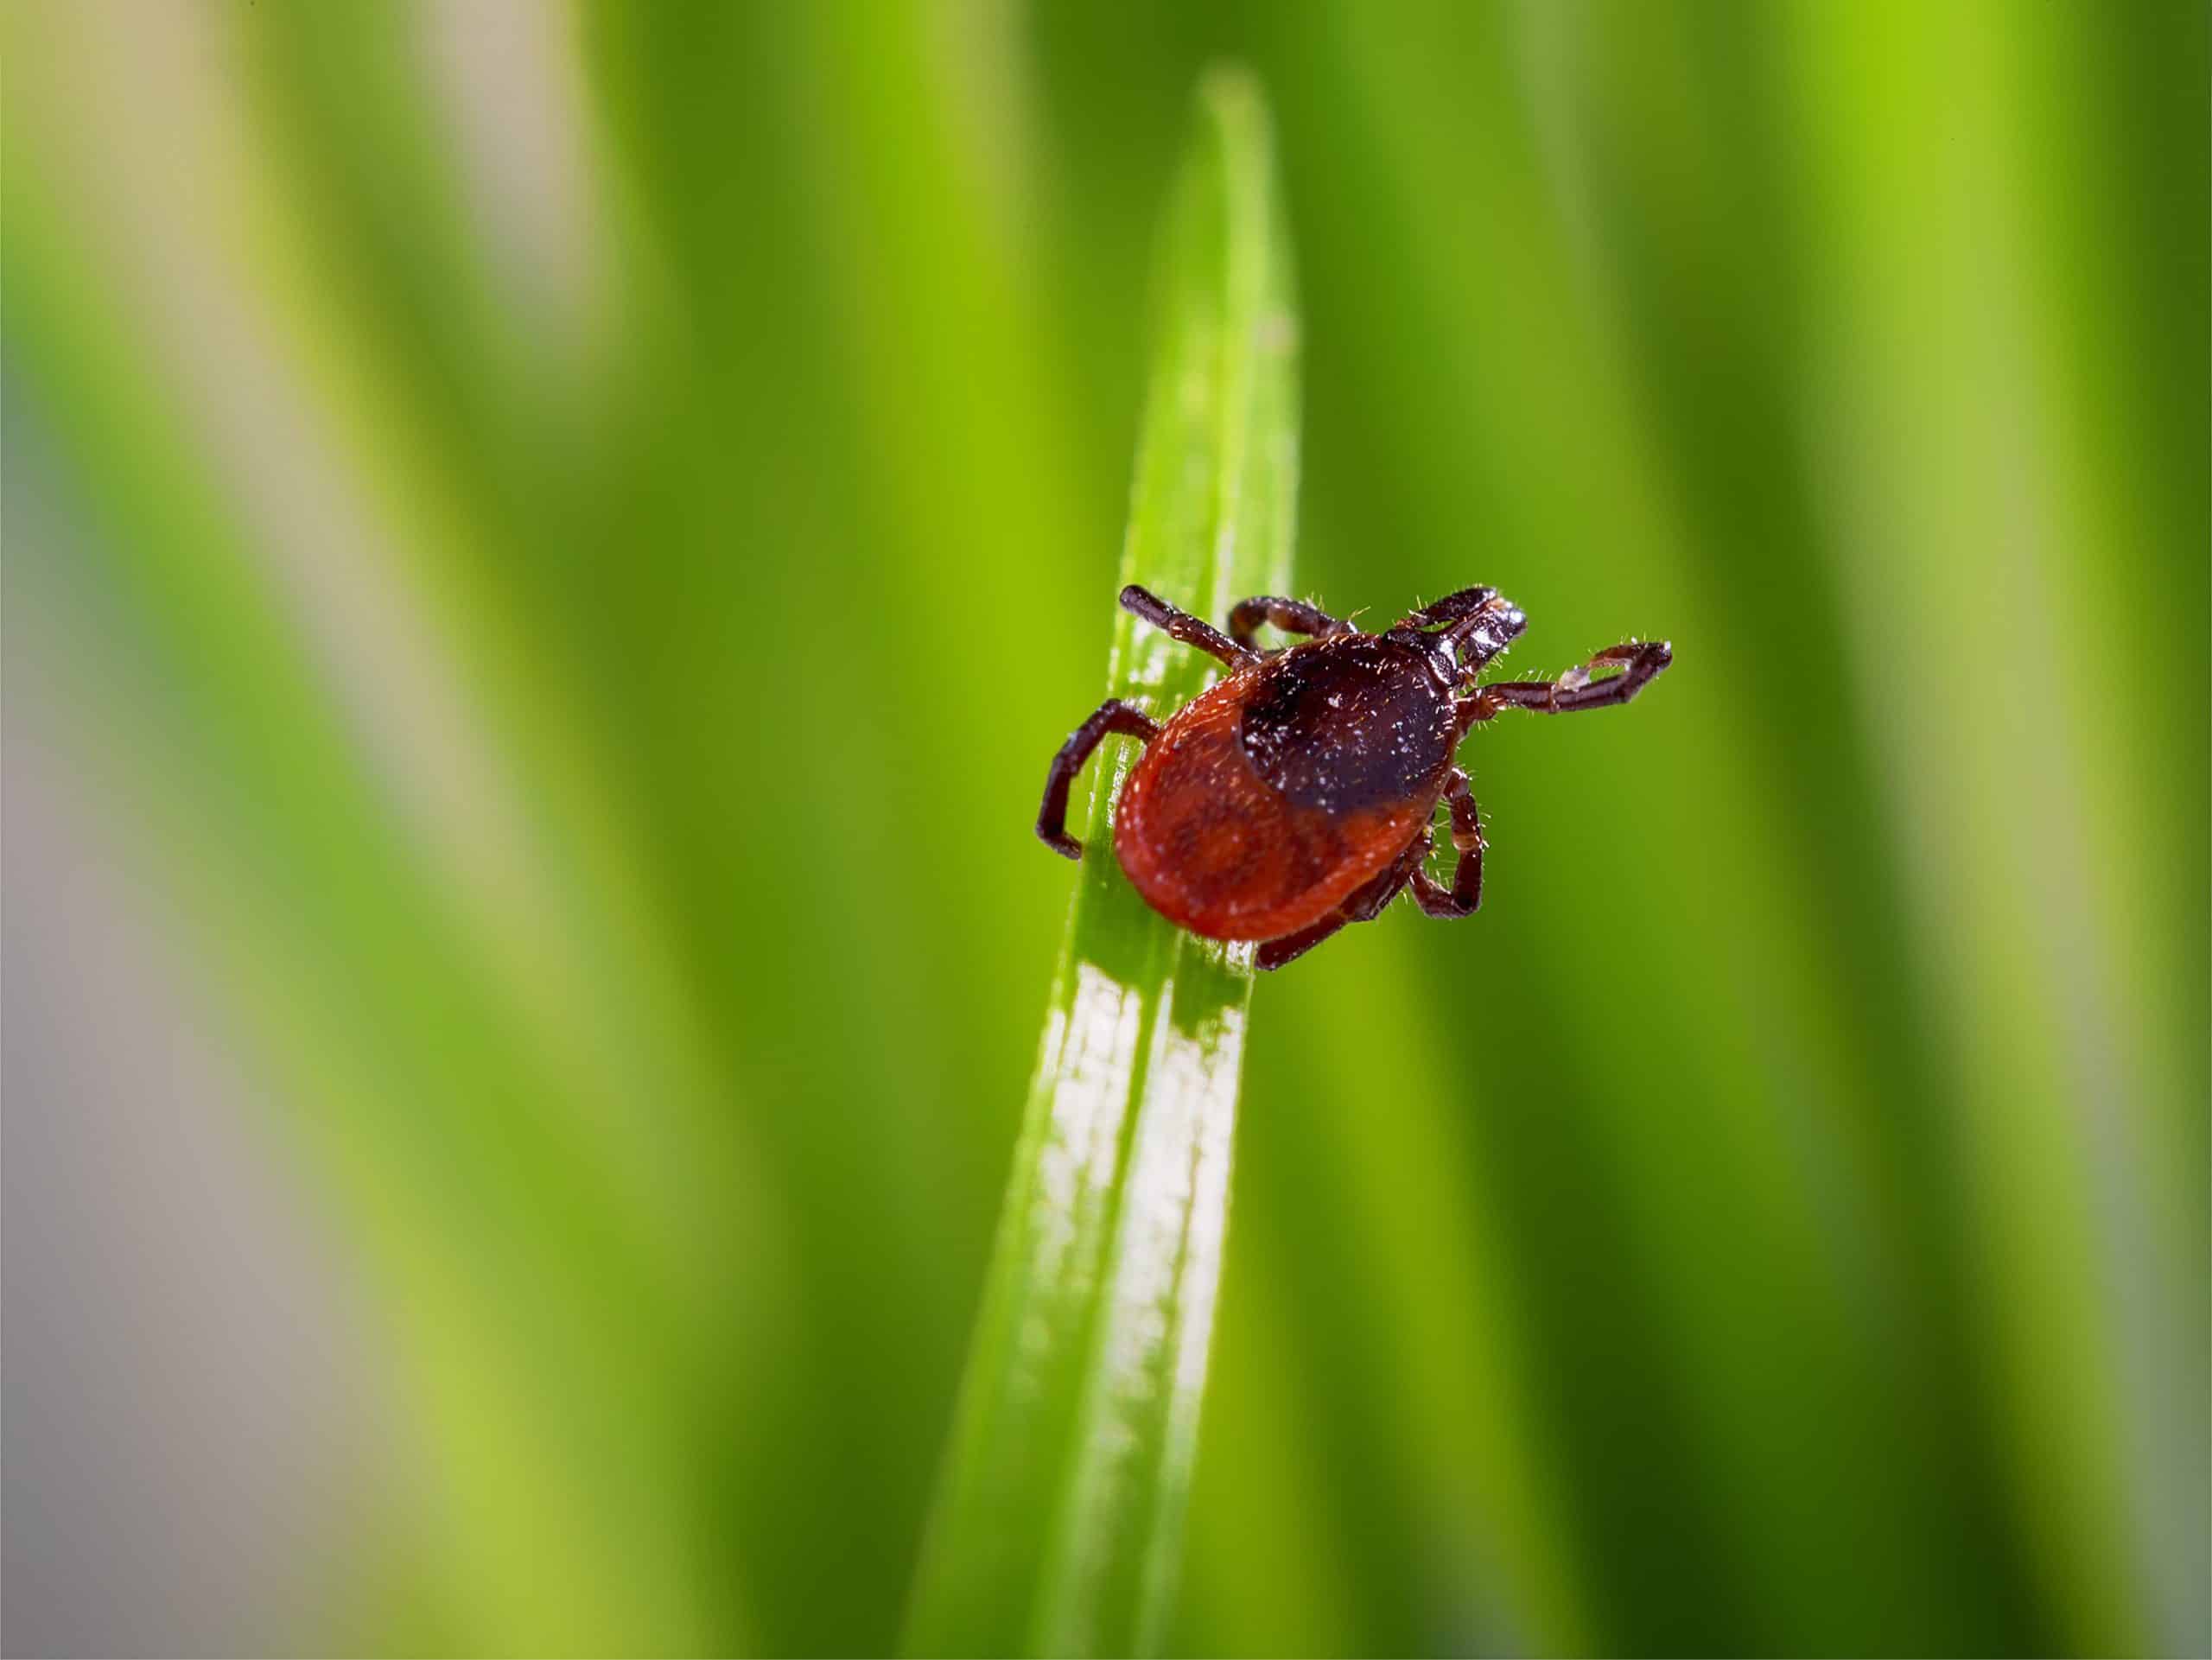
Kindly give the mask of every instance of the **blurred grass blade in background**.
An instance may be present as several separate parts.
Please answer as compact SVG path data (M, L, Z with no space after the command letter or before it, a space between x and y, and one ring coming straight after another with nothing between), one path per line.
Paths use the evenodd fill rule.
M1111 801L1135 751L1123 743L1103 751L1094 771L1082 866L950 1447L914 1593L907 1644L915 1652L1120 1652L1157 1648L1172 1598L1225 1231L1230 1161L1252 971L1249 947L1223 948L1184 935L1147 908L1124 879L1110 848ZM1201 614L1219 615L1237 596L1289 588L1297 473L1296 322L1268 118L1258 89L1244 73L1217 69L1203 83L1189 151L1167 214L1155 284L1154 340L1122 576ZM1212 664L1124 614L1118 620L1108 689L1163 717L1205 686Z
M1252 1654L2212 1654L2212 385L2211 14L2053 0L1724 8L1673 0L1538 4L633 5L623 0L24 0L0 9L0 1653L880 1654L895 1649ZM1213 666L1116 614L1114 562L1192 612L1287 586L1297 342L1300 594L1345 614L1494 582L1533 620L1513 671L1554 671L1633 629L1671 636L1685 665L1629 716L1488 727L1468 743L1496 862L1481 918L1446 928L1398 909L1268 982L1264 1040L1240 1055L1245 968L1143 910L1105 843L1119 741L1097 760L1075 871L1028 835L1049 747L1101 697L1096 664L1118 622L1113 690L1167 713ZM1298 325L1269 180L1275 151L1297 191Z

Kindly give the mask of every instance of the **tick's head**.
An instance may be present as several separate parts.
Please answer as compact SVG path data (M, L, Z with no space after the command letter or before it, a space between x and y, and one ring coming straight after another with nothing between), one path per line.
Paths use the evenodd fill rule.
M1436 642L1452 652L1455 665L1463 675L1475 673L1509 646L1526 628L1526 617L1520 608L1504 597L1495 594L1469 614L1450 624L1436 638Z
M1483 586L1464 589L1410 614L1390 631L1391 634L1425 651L1438 679L1447 687L1465 681L1504 650L1523 630L1527 622L1522 611L1491 588Z

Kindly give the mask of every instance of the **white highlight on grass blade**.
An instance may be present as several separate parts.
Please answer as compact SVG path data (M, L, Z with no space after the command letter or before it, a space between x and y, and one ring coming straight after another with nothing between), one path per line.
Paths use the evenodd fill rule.
M1065 1504L1069 1527L1051 1578L1060 1593L1041 1635L1047 1651L1073 1651L1097 1623L1096 1607L1122 1540L1103 1522L1147 1511L1151 1548L1138 1566L1135 1622L1139 1652L1158 1650L1173 1593L1177 1552L1157 1544L1179 1540L1192 1470L1226 1231L1234 1123L1233 1106L1241 1071L1247 1010L1236 1003L1209 1008L1186 1034L1174 1017L1177 986L1171 981L1166 999L1170 1013L1154 1033L1096 1345L1096 1358L1079 1421L1078 1460ZM1233 951L1249 972L1249 946ZM1185 944L1186 957L1205 949Z
M1045 1142L1036 1155L1037 1179L1018 1225L1028 1239L1035 1282L1088 1294L1094 1276L1077 1252L1079 1241L1099 1228L1117 1173L1119 1134L1128 1101L1143 1007L1141 994L1089 964L1077 964L1075 990L1066 1014L1055 1010L1049 1022L1041 1073L1056 1078ZM1033 1309L1022 1323L1019 1337L1021 1359L1033 1365L1053 1344L1051 1325ZM1019 1363L1011 1386L1020 1393L1033 1393L1040 1381Z

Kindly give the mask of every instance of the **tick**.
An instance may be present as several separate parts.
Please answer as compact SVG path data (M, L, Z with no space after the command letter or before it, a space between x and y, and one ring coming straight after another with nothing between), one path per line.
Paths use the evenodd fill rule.
M1525 629L1524 614L1489 586L1465 588L1372 634L1301 601L1262 595L1232 607L1227 634L1131 584L1119 601L1139 619L1223 661L1229 675L1160 724L1129 702L1109 698L1075 730L1052 760L1036 827L1040 839L1072 860L1083 851L1064 826L1069 787L1088 756L1111 733L1138 738L1147 747L1128 777L1113 819L1114 848L1129 880L1149 905L1171 921L1207 938L1258 942L1257 967L1279 969L1349 924L1370 920L1409 885L1422 912L1434 918L1465 918L1480 906L1484 843L1469 779L1453 757L1471 728L1510 708L1556 715L1626 703L1672 661L1669 644L1632 640L1601 652L1555 680L1475 684L1475 677ZM1448 799L1456 867L1448 887L1427 871L1435 805ZM1306 641L1285 650L1261 650L1253 632L1263 621Z

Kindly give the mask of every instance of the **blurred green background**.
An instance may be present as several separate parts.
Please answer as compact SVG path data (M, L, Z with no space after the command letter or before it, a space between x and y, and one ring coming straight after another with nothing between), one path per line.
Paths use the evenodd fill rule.
M1191 1652L2205 1652L2208 1631L2208 648L2207 18L2203 6L1986 0L1829 4L702 4L9 0L4 9L6 1093L5 1643L10 1650L880 1651L895 1644L1071 883L1029 833L1046 757L1099 694L1141 384L1151 238L1198 73L1224 54L1250 62L1274 99L1306 316L1305 595L1376 619L1471 581L1499 584L1532 618L1510 668L1549 673L1628 633L1671 637L1676 668L1631 710L1575 722L1499 721L1469 746L1493 849L1483 915L1444 927L1401 908L1259 986L1177 1647Z

